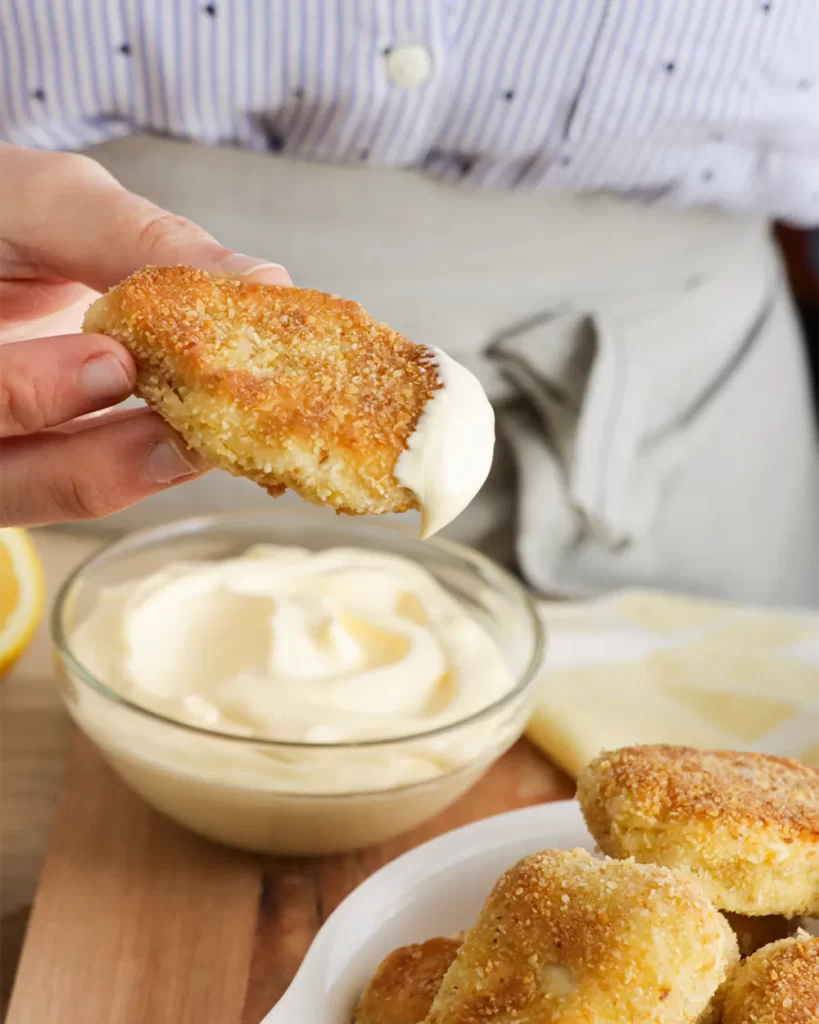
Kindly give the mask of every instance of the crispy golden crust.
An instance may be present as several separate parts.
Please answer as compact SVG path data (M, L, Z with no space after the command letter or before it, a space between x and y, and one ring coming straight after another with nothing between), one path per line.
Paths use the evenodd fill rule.
M667 870L630 861L600 860L581 850L551 850L525 858L499 879L442 984L425 1024L583 1024L595 1021L620 1021L632 1024L672 1024L714 1020L716 992L739 957L734 936L723 917L716 911L698 887Z
M781 940L763 948L743 962L730 978L726 986L723 1009L722 1024L817 1024L819 1020L819 938L802 937Z
M379 967L361 997L354 1018L354 1024L423 1024L445 975L452 963L462 942L462 937L452 938L437 937L420 944L409 945L398 949L388 955Z
M799 928L800 918L788 918L778 915L752 917L725 912L724 915L736 936L741 956L748 957L761 948L773 942L795 935Z
M290 487L307 499L349 514L398 512L417 507L416 498L395 479L394 467L432 394L441 386L432 352L375 321L356 303L315 291L219 279L189 267L145 267L93 303L83 329L113 337L127 347L139 367L137 392L206 459L235 475L249 477L276 495Z
M603 852L616 857L633 857L642 862L661 864L693 875L718 908L746 915L815 916L819 911L819 770L797 762L761 754L701 751L683 747L649 746L626 748L600 756L580 776L577 793L589 828Z

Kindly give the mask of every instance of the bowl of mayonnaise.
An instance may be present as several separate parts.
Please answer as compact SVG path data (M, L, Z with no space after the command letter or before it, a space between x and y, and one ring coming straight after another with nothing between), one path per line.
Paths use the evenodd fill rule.
M532 706L545 641L536 608L525 588L510 574L477 552L442 539L422 540L391 522L338 517L321 509L301 508L197 517L129 535L88 559L63 585L53 611L52 629L60 667L60 688L70 714L121 778L153 807L190 830L227 845L260 852L299 855L344 851L386 840L429 819L465 792L522 733Z

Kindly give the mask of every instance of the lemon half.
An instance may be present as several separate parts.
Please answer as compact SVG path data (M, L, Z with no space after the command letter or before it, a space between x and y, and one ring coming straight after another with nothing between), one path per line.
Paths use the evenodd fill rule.
M42 617L45 598L44 574L36 548L25 530L16 528L0 529L0 675L4 675L26 648Z

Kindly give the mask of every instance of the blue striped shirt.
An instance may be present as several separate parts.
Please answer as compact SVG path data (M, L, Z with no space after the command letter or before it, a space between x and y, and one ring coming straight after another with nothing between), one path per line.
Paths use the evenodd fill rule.
M815 0L213 0L3 0L0 12L0 137L12 143L67 150L138 132L154 132L214 144L243 146L308 159L419 168L452 180L480 186L614 192L647 201L706 204L776 215L802 223L819 223L819 2Z

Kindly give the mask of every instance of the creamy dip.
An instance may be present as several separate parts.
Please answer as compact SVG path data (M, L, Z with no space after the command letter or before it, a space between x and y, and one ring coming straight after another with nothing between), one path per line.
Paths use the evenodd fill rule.
M317 553L295 548L256 546L238 557L218 562L179 562L143 579L103 589L92 611L71 635L74 653L96 676L131 701L170 718L203 728L269 739L329 743L392 738L423 732L464 719L495 701L512 686L511 676L493 639L427 570L398 556L353 549L333 549Z

